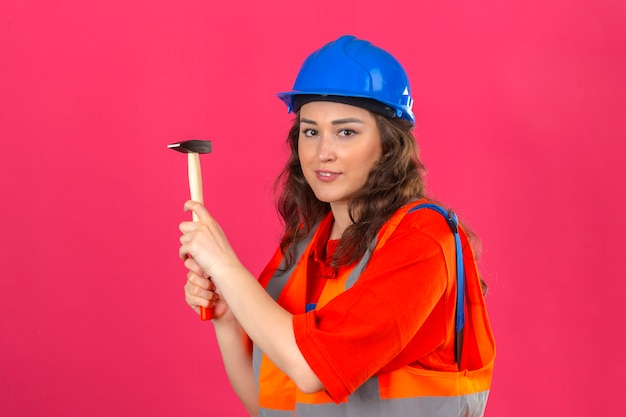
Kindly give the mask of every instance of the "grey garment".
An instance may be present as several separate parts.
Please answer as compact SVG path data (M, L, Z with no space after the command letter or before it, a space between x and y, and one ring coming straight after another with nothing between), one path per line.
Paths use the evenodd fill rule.
M489 391L460 396L431 396L389 399L381 399L377 376L368 380L349 397L347 402L340 403L310 404L297 403L295 413L299 417L481 417L484 413ZM294 411L261 409L258 416L269 417L279 417L294 416Z

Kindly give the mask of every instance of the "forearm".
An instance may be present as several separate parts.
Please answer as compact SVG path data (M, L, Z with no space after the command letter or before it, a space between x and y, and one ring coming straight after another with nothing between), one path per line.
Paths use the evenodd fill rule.
M223 362L231 385L250 415L254 417L258 416L258 391L257 386L253 372L252 359L252 343L245 332L235 319L228 323L220 323L220 319L214 322L215 331Z
M237 264L220 273L218 277L213 277L229 307L247 334L272 361L295 382L303 392L316 392L322 390L323 386L306 361L299 349L296 342L293 328L292 315L273 300L246 269Z
M185 203L186 210L193 210L199 218L199 222L184 222L179 226L182 233L179 255L184 261L187 268L201 276L206 273L212 279L232 313L243 329L276 366L288 375L303 392L317 392L324 388L304 358L296 343L292 321L292 315L271 298L252 275L239 261L218 224L200 203L189 201Z

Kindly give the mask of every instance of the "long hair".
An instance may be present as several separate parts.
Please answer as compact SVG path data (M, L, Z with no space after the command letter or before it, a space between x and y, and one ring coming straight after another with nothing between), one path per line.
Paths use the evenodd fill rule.
M413 135L413 125L404 119L390 119L374 113L381 140L381 158L374 165L365 184L351 199L348 207L350 218L353 223L344 231L337 249L333 255L331 263L335 268L352 263L361 258L383 225L398 209L411 201L425 197L425 185L424 181L425 167L419 156L419 149ZM298 154L298 142L300 127L299 118L297 115L288 133L287 142L290 149L290 156L283 170L277 179L275 185L278 197L277 208L284 222L285 229L280 244L280 248L286 262L284 268L289 269L296 260L290 248L307 236L330 210L330 204L318 200L306 180L302 171ZM480 242L475 234L468 228L462 224L477 261L480 254ZM485 281L479 277L483 294L487 293L488 287Z
M350 264L361 258L383 225L398 209L412 200L422 198L424 194L424 166L419 157L419 153L410 122L402 119L390 119L374 113L381 140L381 157L374 165L364 186L354 194L349 203L348 210L352 223L344 232L331 262L334 267ZM317 199L302 172L298 154L298 142L300 125L297 115L286 139L290 150L290 156L275 185L278 196L277 209L283 220L285 228L280 245L288 269L295 261L288 248L303 239L330 210L330 205Z

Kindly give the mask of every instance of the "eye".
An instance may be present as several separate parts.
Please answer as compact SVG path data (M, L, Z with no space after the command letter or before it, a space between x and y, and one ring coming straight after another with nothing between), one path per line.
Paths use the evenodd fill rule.
M306 137L311 137L316 136L318 132L316 130L308 128L306 128L302 130L301 134L305 136Z
M350 129L342 129L338 132L339 134L339 136L349 137L355 135L356 133L354 130Z

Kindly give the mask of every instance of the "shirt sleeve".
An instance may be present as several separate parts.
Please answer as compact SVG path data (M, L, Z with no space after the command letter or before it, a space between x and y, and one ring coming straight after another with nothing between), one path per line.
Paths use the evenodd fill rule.
M297 343L305 358L335 402L342 401L368 379L383 369L387 370L395 358L401 356L406 363L396 364L399 367L416 361L449 342L454 333L454 316L453 279L454 240L444 219L437 214L416 215L410 222L403 222L383 246L374 252L367 267L353 287L342 293L318 310L294 316L293 323ZM425 216L436 225L425 230L421 225Z

